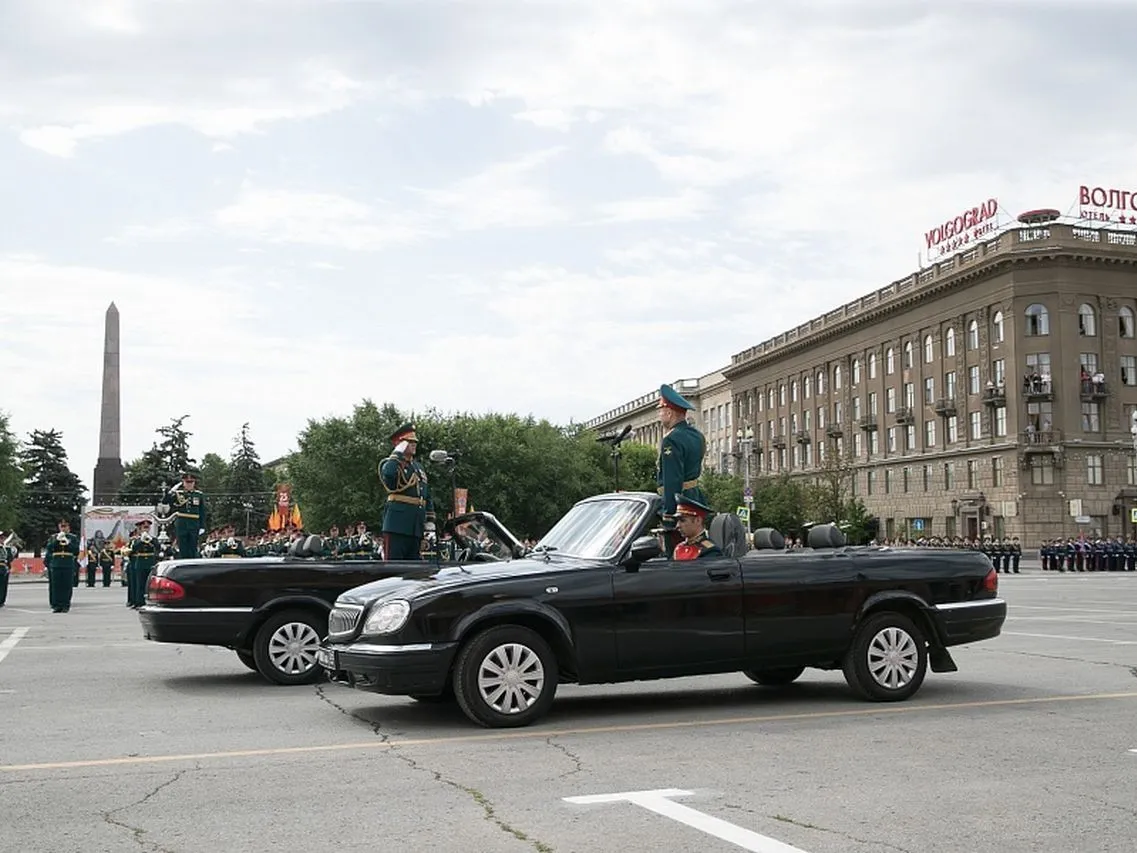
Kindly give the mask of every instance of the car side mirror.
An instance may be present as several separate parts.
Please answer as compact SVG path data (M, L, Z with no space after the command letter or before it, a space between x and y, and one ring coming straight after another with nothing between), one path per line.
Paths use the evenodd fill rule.
M651 535L636 538L632 543L628 557L625 561L625 565L629 568L638 568L639 565L648 560L660 556L663 552L658 537Z

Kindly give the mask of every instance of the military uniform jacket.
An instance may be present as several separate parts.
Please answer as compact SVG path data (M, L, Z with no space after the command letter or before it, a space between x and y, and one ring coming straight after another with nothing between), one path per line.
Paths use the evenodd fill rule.
M196 527L201 530L207 528L207 514L204 493L199 490L187 491L180 489L174 489L168 493L166 501L169 505L176 518L175 524L179 527Z
M657 464L657 489L662 497L662 514L665 527L673 527L676 505L674 495L678 494L706 503L706 497L698 482L700 477L705 450L705 439L701 432L686 421L680 421L663 436Z
M98 562L101 567L113 567L115 560L115 555L113 550L108 546L99 550L97 557Z
M680 561L694 560L705 557L723 556L721 549L710 539L705 531L693 539L682 542L675 548L674 559Z
M416 460L408 459L401 454L393 453L379 464L379 476L388 493L382 528L382 533L393 533L421 538L424 534L424 526L427 521L434 522L434 510L425 471Z
M17 556L16 550L12 547L0 544L0 575L4 575L9 573L11 562L15 560Z
M80 545L78 537L68 532L66 542L62 543L57 538L58 534L52 536L46 544L44 558L45 566L50 569L75 569L77 565L80 551Z
M157 561L158 553L158 543L152 538L149 542L139 538L131 541L128 546L131 559L131 566L135 569L151 569Z

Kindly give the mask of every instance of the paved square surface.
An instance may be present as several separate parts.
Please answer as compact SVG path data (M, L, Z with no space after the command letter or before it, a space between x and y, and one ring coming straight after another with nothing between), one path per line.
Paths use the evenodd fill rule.
M295 688L271 687L227 650L146 643L121 587L78 589L70 614L50 614L45 583L14 583L0 617L0 851L368 851L762 851L766 853L1010 853L1133 852L1137 830L1137 574L1052 575L1035 571L999 579L1011 609L1004 636L954 652L960 672L930 676L915 699L892 706L853 700L840 673L809 672L788 689L759 688L739 674L604 687L562 687L551 715L534 727L506 732L475 728L456 708L360 693L332 684Z

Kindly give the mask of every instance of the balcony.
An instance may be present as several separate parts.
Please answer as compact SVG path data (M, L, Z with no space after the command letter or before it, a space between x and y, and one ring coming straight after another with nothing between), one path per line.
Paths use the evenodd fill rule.
M1060 430L1055 429L1039 430L1029 428L1018 436L1024 453L1055 453L1059 448L1062 441L1062 435Z
M804 445L812 443L812 437L808 431L797 431L794 436L796 443Z
M1099 402L1104 400L1109 397L1109 391L1108 384L1104 382L1093 382L1089 380L1083 380L1081 383L1081 398L1082 402Z
M830 438L842 438L844 434L843 428L840 423L831 423L826 427L825 432L826 436Z
M787 444L786 436L783 434L777 434L771 437L771 445L775 448L782 449L786 448Z
M1053 402L1054 397L1052 385L1051 381L1044 381L1038 378L1026 378L1023 384L1023 396L1026 403L1038 403Z
M934 403L934 410L938 415L946 417L952 417L957 415L957 406L954 398L941 398Z
M897 424L907 426L915 423L915 413L912 407L905 406L897 409L895 413L895 419Z
M997 386L989 385L985 391L983 397L983 404L995 408L1006 406L1006 391L1004 385Z
M858 425L861 430L868 432L876 431L878 427L877 415L867 415L862 417L858 421Z

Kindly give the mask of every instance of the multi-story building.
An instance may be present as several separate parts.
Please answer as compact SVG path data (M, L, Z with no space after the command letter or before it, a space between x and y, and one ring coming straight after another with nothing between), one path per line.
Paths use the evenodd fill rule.
M1137 535L1137 435L1130 432L1137 405L1137 236L1132 232L1082 228L1054 222L1038 227L1017 227L736 355L721 373L730 389L733 412L721 423L737 435L753 431L752 470L762 475L817 476L827 458L846 460L851 488L882 521L882 536L1020 536L1030 546L1056 535Z

